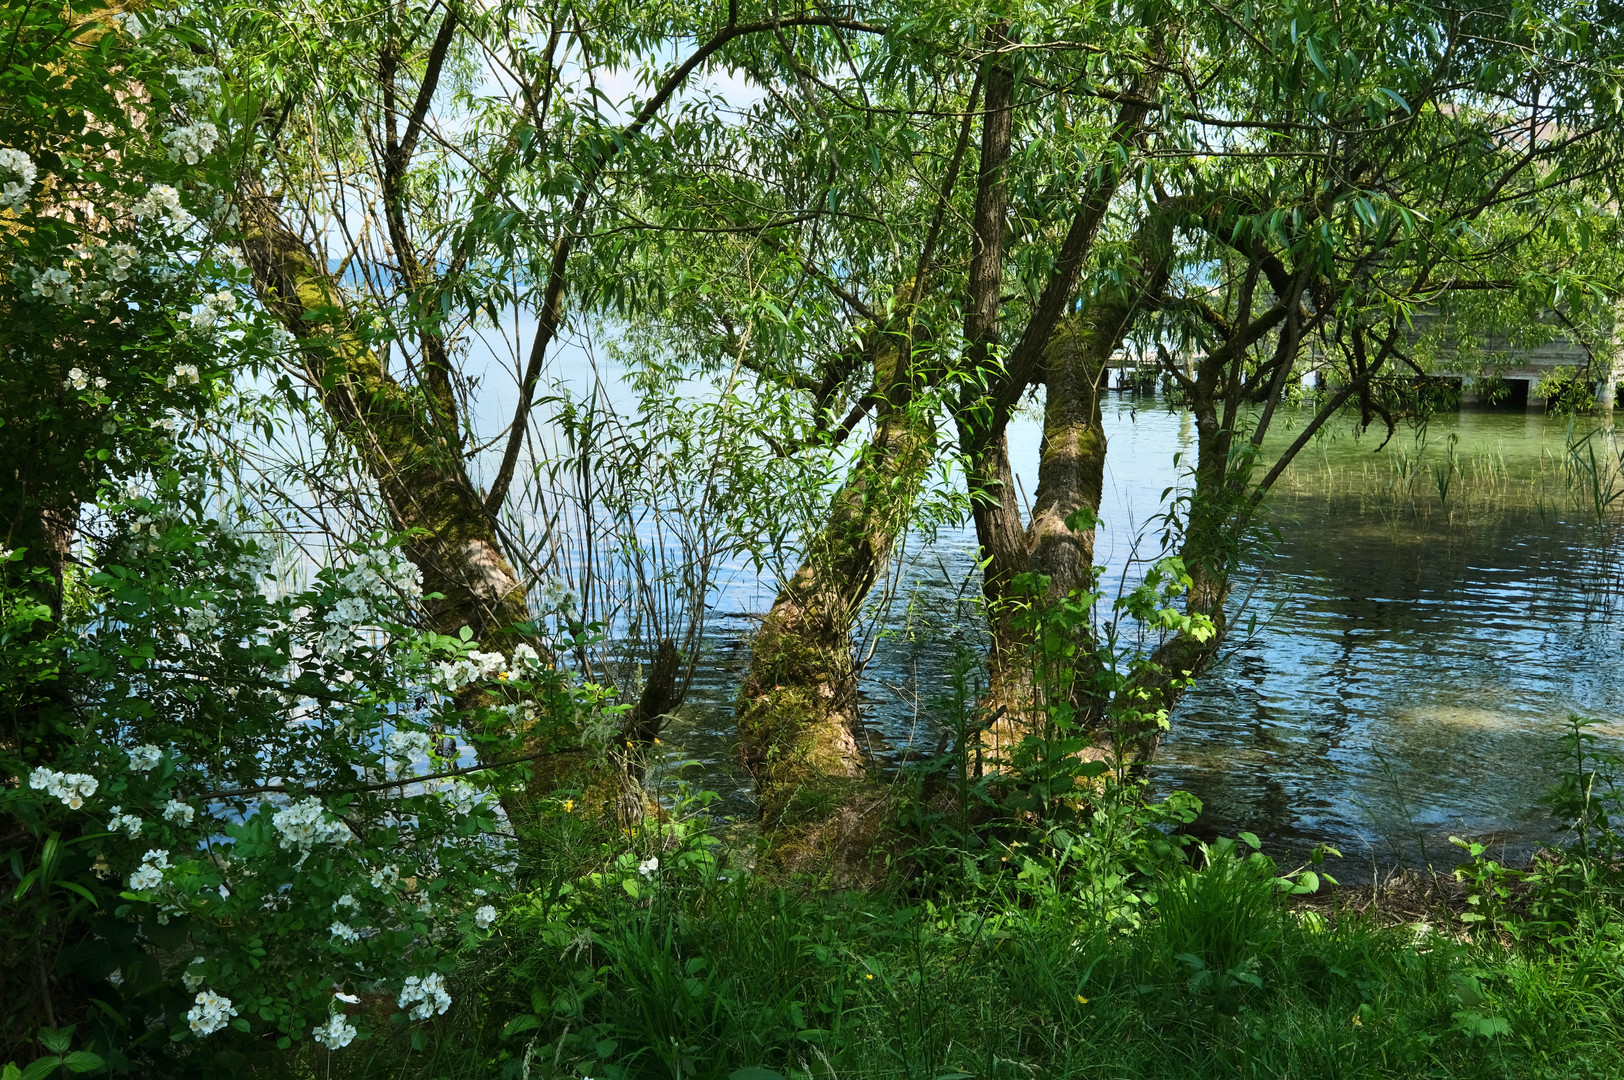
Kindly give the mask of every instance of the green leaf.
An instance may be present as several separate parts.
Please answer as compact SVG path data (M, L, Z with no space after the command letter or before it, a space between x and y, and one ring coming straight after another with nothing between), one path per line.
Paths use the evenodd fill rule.
M100 1056L88 1051L72 1051L65 1056L62 1063L69 1071L77 1073L94 1071L99 1069L104 1065L104 1061Z
M541 1022L539 1017L531 1014L524 1014L516 1017L508 1022L501 1031L501 1037L506 1038L539 1027Z
M1406 100L1393 90L1386 88L1378 88L1378 93L1386 96L1407 112L1414 112Z
M785 1080L784 1076L778 1071L759 1066L740 1068L729 1074L729 1080Z
M72 1027L62 1029L43 1027L38 1034L39 1042L52 1052L58 1054L66 1052L71 1044Z

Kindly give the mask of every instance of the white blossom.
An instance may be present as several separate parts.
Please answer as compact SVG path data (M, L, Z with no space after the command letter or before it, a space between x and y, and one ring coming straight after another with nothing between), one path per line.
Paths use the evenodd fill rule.
M284 849L296 846L307 849L317 843L347 843L351 837L350 830L340 821L327 820L324 806L318 798L311 796L273 813L272 826L280 835L279 845Z
M173 235L180 235L193 221L192 215L181 206L177 189L167 184L156 184L131 208L138 221L156 217L160 226Z
M491 905L487 904L480 907L474 912L474 922L479 929L486 929L493 925L496 919L496 909Z
M537 670L543 666L541 658L535 649L527 643L520 643L513 648L512 659L514 665L531 671Z
M507 659L500 653L495 652L487 653L473 650L456 661L444 661L436 665L435 681L446 690L454 692L470 683L499 674L505 674L508 667Z
M230 1000L209 990L203 990L196 995L194 1007L188 1011L187 1016L192 1032L204 1037L225 1026L229 1018L238 1015Z
M172 374L167 377L166 384L167 388L171 389L181 385L196 385L200 381L197 366L189 364L182 364L177 366Z
M138 250L128 243L113 243L98 251L98 261L104 268L109 281L122 282L130 276L131 269L138 257Z
M481 807L490 794L465 781L459 779L444 789L442 797L449 805L452 811L459 815L466 815Z
M192 960L182 975L182 982L188 992L194 992L205 982L205 976L200 967L204 962L202 957L197 957Z
M8 147L0 147L0 180L5 180L0 185L0 206L7 207L15 211L21 211L29 197L37 177L37 168L28 154L23 151Z
M344 1014L335 1012L329 1016L327 1022L312 1029L312 1037L320 1045L330 1050L345 1048L354 1038L357 1033L355 1028Z
M176 799L171 799L166 802L162 817L173 824L190 825L195 818L195 809L189 805Z
M393 865L389 865L380 869L376 869L371 872L371 885L375 888L382 888L395 885L399 878L398 869Z
M212 605L206 603L195 609L187 609L183 618L185 628L189 634L198 635L204 634L218 626L219 618Z
M409 1010L408 1014L411 1019L422 1020L446 1012L452 1001L444 986L443 979L437 972L422 978L412 976L407 978L397 1002L399 1007Z
M194 124L177 128L165 134L161 139L168 148L170 160L183 160L188 164L196 165L212 151L218 141L218 130L213 123L201 121Z
M392 756L410 759L415 756L426 756L433 747L433 739L427 732L403 731L397 730L386 736L385 743Z
M647 878L651 878L658 872L660 864L658 857L651 857L639 863L637 870L640 876Z
M156 888L163 882L163 870L168 864L167 851L149 851L140 866L129 878L129 887L135 891L144 891ZM158 860L154 861L154 856L160 856Z
M110 811L111 816L107 827L110 832L126 831L128 836L133 839L139 837L143 823L143 819L136 815L122 813L122 806L113 806Z
M206 98L215 88L220 80L220 72L212 66L205 65L196 67L172 70L170 74L180 91L181 96L200 100Z
M33 789L45 791L72 809L80 809L83 805L83 800L94 794L99 785L97 779L87 774L73 773L63 774L42 766L34 769L30 774L29 785Z
M127 751L130 767L134 771L145 772L151 770L160 763L162 755L160 750L156 745L145 744Z
M75 298L75 287L68 271L58 268L49 268L42 271L33 271L32 293L42 298L63 305L72 304Z
M359 940L359 934L351 927L344 922L335 920L330 926L329 931L332 938L343 944L353 944Z
M197 330L208 330L223 322L227 322L238 309L238 303L235 295L225 289L218 292L205 295L200 301L192 306L189 313L183 317ZM187 366L190 370L190 382L194 384L198 381L196 367ZM177 368L178 375L182 369ZM176 385L172 380L170 386Z
M360 906L359 902L352 894L346 893L333 903L332 907L335 912L344 907L358 910Z
M541 609L567 614L575 608L579 599L563 580L551 576L539 582L539 600Z

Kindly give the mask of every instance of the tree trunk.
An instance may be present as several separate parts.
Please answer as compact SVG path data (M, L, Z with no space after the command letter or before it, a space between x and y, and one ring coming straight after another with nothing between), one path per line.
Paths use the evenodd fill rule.
M308 380L340 433L351 443L372 475L397 529L408 534L403 553L422 571L425 591L443 596L425 604L430 629L451 635L468 626L480 647L507 652L525 638L514 626L532 619L525 588L502 553L500 538L464 468L462 450L435 420L428 396L394 379L352 325L341 288L304 239L289 226L257 180L248 179L240 199L245 253L259 299L298 341ZM604 777L583 777L580 755L558 754L538 759L531 788L539 794L560 786L603 787ZM579 726L573 720L552 730L520 733L532 753L578 745ZM658 730L651 707L641 707L636 732ZM625 804L627 792L600 791L604 810ZM670 687L653 678L643 693L652 700L670 694Z
M933 431L928 418L914 407L910 369L889 344L894 381L873 435L832 502L828 520L793 576L784 585L754 638L750 668L736 701L743 759L756 779L765 827L773 833L780 860L793 866L863 854L852 830L875 827L877 792L866 790L866 763L857 698L857 669L852 657L851 630L870 590L889 562L930 462Z
M975 518L984 558L988 560L985 587L992 638L988 692L982 706L984 715L995 717L984 735L984 751L996 763L1029 736L1038 733L1050 715L1049 705L1062 701L1070 707L1073 722L1091 733L1100 757L1115 741L1115 733L1100 730L1108 690L1097 683L1101 667L1090 623L1074 608L1060 631L1065 662L1039 673L1037 625L1066 600L1094 591L1094 525L1101 503L1106 446L1100 405L1109 359L1122 344L1140 312L1156 305L1166 285L1173 217L1168 206L1142 225L1124 282L1096 293L1084 314L1056 328L1046 344L1041 371L1046 397L1038 480L1029 523L1022 529L1002 430L978 450L980 480L985 486ZM1028 573L1047 579L1038 593L1016 589L1017 578Z

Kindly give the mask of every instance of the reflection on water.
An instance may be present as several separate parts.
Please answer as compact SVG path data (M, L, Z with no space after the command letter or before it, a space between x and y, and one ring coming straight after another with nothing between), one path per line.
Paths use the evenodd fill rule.
M1549 837L1548 820L1536 803L1558 768L1548 756L1570 712L1618 723L1624 686L1612 547L1566 474L1566 424L1537 414L1465 413L1436 420L1422 437L1401 433L1380 457L1351 437L1311 452L1273 500L1280 540L1244 575L1258 586L1255 605L1276 610L1252 639L1237 643L1181 705L1157 778L1194 790L1208 802L1210 823L1221 829L1249 828L1290 841L1331 840L1348 854L1409 861L1452 861L1448 835L1495 833L1514 850Z
M1272 497L1273 549L1251 560L1237 580L1240 629L1221 659L1180 704L1154 774L1156 784L1188 788L1204 799L1208 827L1226 833L1248 828L1289 850L1328 840L1353 859L1452 862L1451 833L1494 834L1516 850L1550 835L1536 802L1557 769L1547 757L1570 711L1607 721L1603 735L1624 735L1624 644L1615 607L1614 547L1584 508L1605 492L1569 483L1566 422L1533 413L1468 412L1439 417L1422 433L1402 430L1379 455L1376 438L1340 434L1307 448ZM980 648L983 633L967 600L975 595L973 537L962 529L910 547L902 581L886 602L885 630L859 642L872 655L862 685L877 752L891 760L937 748L956 657ZM1156 555L1157 534L1145 526L1180 479L1172 454L1192 444L1188 416L1143 400L1117 399L1108 406L1109 468L1099 548L1108 586L1133 577L1133 559ZM690 701L667 736L696 783L721 790L728 811L750 813L749 784L731 750L731 699L746 658L747 617L717 624ZM1012 450L1026 492L1034 489L1038 426L1028 420L1011 431ZM738 606L765 608L770 595Z

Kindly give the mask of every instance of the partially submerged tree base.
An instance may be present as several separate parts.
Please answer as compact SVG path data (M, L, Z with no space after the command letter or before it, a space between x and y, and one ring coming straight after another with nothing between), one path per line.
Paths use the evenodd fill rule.
M894 790L869 778L858 713L856 670L845 642L815 642L802 628L777 615L770 616L755 640L751 674L741 688L736 707L742 758L755 778L762 815L764 870L816 877L840 888L863 888L881 885L888 875L887 864L898 839Z

